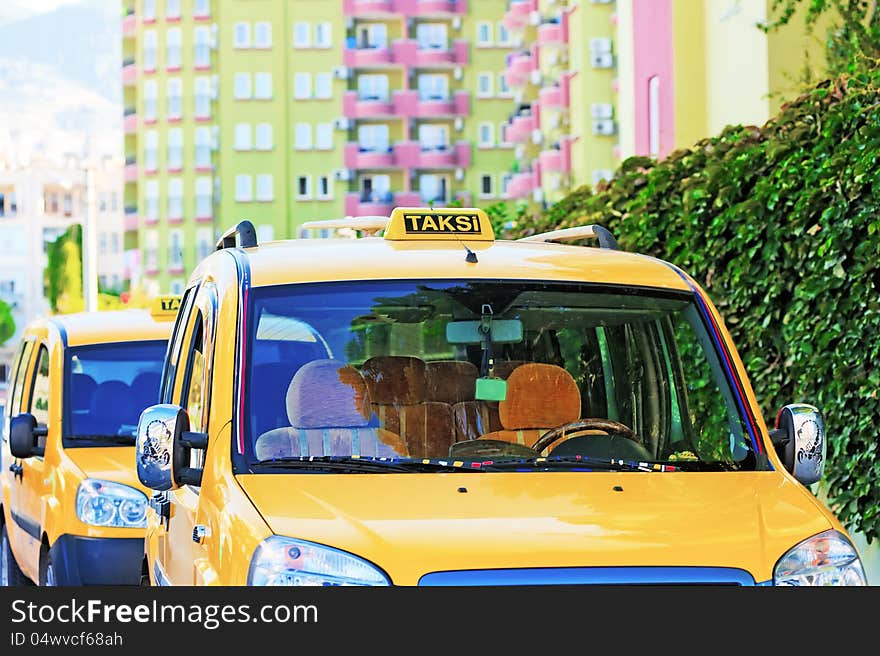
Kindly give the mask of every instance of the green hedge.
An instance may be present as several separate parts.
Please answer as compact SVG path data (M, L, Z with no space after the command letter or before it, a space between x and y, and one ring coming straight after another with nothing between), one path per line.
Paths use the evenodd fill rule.
M810 402L822 409L829 437L829 459L824 479L832 509L849 528L864 532L869 541L880 534L880 460L877 456L880 434L880 117L880 73L828 81L783 107L779 115L762 127L737 126L670 155L659 163L643 157L625 160L613 180L592 191L584 186L534 220L518 220L515 237L562 227L599 222L613 231L624 249L655 255L680 265L702 283L721 312L747 368L766 420L772 422L779 407L789 402Z

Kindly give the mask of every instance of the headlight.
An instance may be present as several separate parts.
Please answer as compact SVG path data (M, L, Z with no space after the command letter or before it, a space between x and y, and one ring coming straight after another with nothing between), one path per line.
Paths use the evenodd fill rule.
M774 570L774 586L867 586L866 577L857 552L850 542L841 534L834 530L830 530L805 540L787 552L778 562Z
M279 536L271 536L262 542L257 549L251 562L248 577L248 585L269 586L386 586L391 583L383 572L368 562L349 553L312 543Z
M79 520L87 524L105 527L122 527L127 528L146 527L147 496L133 487L113 482L96 479L86 479L79 484L76 499L76 514Z

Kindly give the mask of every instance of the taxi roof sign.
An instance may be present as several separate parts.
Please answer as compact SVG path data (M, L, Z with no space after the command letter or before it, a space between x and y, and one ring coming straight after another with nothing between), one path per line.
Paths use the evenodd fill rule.
M153 302L150 309L151 316L160 320L167 320L175 318L180 307L181 297L174 295L158 296Z
M476 241L495 241L495 235L489 219L483 210L476 208L394 208L384 235L385 240L402 241L425 240Z

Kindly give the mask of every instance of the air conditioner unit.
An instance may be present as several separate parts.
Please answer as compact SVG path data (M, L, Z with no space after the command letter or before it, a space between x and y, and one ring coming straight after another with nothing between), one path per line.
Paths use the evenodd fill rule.
M463 69L460 67L456 67L454 70L454 78L457 80L461 80L463 77Z
M352 178L352 173L350 169L346 168L334 169L334 179L340 181L350 181Z
M544 200L544 193L542 188L538 188L533 191L533 201L537 203L542 203Z
M338 130L347 130L351 128L351 120L346 117L339 117L334 120L334 128Z
M613 118L613 105L610 103L591 103L591 115L593 119L609 119Z
M560 55L559 51L553 49L548 51L547 56L547 62L551 65L555 65L559 63Z
M547 176L548 178L546 186L549 191L556 191L560 189L561 183L560 176L555 175L553 176Z
M610 180L613 176L613 171L604 169L595 169L592 173L592 181L594 186L598 184L601 180Z
M518 159L523 159L525 155L525 146L522 144L517 144L515 148L515 157Z
M464 123L463 119L460 117L456 117L454 122L454 126L457 131L461 131L463 129Z
M612 42L611 38L605 37L600 37L596 38L590 38L589 45L590 52L594 54L601 53L608 53L612 52Z
M537 86L541 86L543 78L542 72L538 68L531 71L530 77L532 84Z
M614 64L614 56L610 53L592 53L590 58L592 68L603 69L613 68Z
M218 26L215 22L211 27L210 31L209 44L210 49L216 49L218 45Z
M345 66L336 66L333 70L333 76L337 79L341 79L345 80L349 79L350 75L350 69Z
M217 100L219 96L219 75L212 75L210 85L210 95L212 100Z
M559 127L560 123L560 117L559 113L548 113L547 116L547 121L548 125L551 129L555 129Z
M219 149L220 135L220 127L216 125L211 127L211 148L215 151Z
M616 130L616 126L614 121L605 119L606 120L594 120L592 123L592 132L594 135L607 136L615 134Z
M464 179L464 169L458 167L455 171L455 180L460 181Z
M455 16L452 20L452 25L453 29L458 30L460 30L462 26L462 20L460 16Z
M541 144L543 140L543 132L539 129L534 129L532 133L531 139L534 144Z
M610 4L614 1L612 0L591 0L592 5L593 4Z
M533 26L537 26L541 24L542 18L541 12L536 10L537 11L531 11L528 16L529 24Z

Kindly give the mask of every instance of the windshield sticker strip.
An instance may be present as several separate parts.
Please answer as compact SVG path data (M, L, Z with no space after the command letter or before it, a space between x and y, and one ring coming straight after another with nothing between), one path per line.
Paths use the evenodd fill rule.
M701 292L682 271L673 265L665 263L673 269L692 290L696 298L700 311L708 325L717 349L723 355L725 371L734 388L736 401L747 421L747 428L754 448L757 454L763 453L763 448L757 437L757 424L746 398L742 384L734 369L731 356L721 336L720 329L714 317L710 311Z

